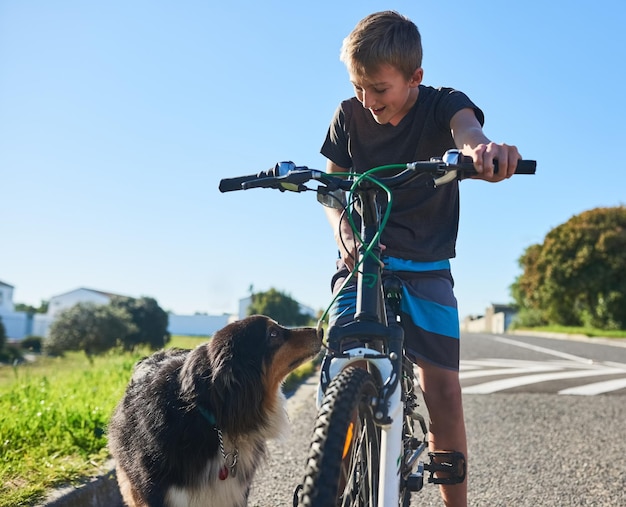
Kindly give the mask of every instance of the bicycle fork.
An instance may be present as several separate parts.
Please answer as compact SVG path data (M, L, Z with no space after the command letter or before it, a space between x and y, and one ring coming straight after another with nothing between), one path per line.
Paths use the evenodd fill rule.
M404 410L401 395L400 385L398 384L394 391L388 399L388 413L392 421L389 425L381 426L381 454L384 458L381 460L380 469L378 495L378 506L398 505L400 490L398 486L400 483L403 464L403 432L402 423Z

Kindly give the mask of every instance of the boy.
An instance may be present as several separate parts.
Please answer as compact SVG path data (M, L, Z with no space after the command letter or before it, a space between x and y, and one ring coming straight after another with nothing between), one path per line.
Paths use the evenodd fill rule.
M473 158L478 178L494 182L510 177L514 172L520 155L515 147L491 142L482 131L483 113L463 93L450 89L437 89L421 85L423 77L421 39L418 28L408 19L392 10L370 15L360 21L342 44L341 59L347 68L356 96L341 103L334 116L321 152L327 159L327 172L363 172L380 165L412 162L442 155L447 149L458 148ZM395 272L404 282L403 319L406 352L418 366L420 382L431 420L429 440L431 450L457 450L468 456L459 377L459 321L449 261L455 254L459 207L458 184L454 182L435 189L426 188L422 185L395 190L391 215L381 239L386 270ZM358 249L347 219L342 219L340 210L325 208L340 251L337 271L333 278L333 291L337 290L354 266ZM467 484L461 484L440 486L445 506L467 506ZM331 314L330 325L341 324L351 317L345 313ZM498 159L499 173L494 175L493 159ZM343 306L339 300L334 308Z

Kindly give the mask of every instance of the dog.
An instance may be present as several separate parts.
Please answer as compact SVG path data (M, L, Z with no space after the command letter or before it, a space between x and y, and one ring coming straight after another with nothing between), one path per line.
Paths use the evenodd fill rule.
M108 445L116 464L117 480L124 500L129 507L242 507L246 505L250 486L257 467L266 455L266 439L281 437L288 428L288 423L281 386L284 379L291 371L317 354L321 348L322 334L313 328L286 329L268 317L257 315L229 324L214 335L211 340L192 350L171 349L160 351L138 362L122 399L115 409L108 429Z

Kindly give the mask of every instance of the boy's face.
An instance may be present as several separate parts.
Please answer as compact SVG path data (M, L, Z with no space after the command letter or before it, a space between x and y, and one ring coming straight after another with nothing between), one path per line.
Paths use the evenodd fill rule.
M377 72L362 78L350 71L350 78L355 90L356 98L360 101L364 108L368 109L377 123L397 125L416 102L418 93L418 88L423 76L423 70L419 67L409 81L398 69L391 65L385 64L380 67Z

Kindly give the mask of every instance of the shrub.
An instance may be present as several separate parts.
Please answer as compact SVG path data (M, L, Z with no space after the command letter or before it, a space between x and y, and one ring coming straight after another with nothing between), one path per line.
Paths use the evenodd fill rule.
M42 350L43 338L39 336L30 335L23 339L20 343L20 347L24 350L30 351L36 353L41 353Z

